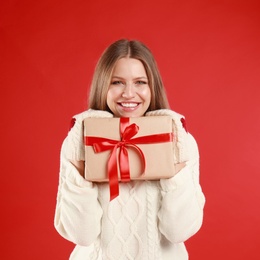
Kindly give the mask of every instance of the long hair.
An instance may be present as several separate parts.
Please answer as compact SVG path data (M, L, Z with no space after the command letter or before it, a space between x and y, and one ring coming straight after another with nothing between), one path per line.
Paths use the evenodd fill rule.
M106 102L108 90L111 83L111 79L113 71L115 64L119 59L127 57L139 60L141 61L146 71L151 92L151 101L148 110L149 111L160 109L169 108L169 105L164 86L155 60L153 55L146 45L140 42L141 41L133 40L122 39L113 43L104 51L99 60L96 66L90 90L89 97L89 108L99 110L103 110L111 112L108 107Z

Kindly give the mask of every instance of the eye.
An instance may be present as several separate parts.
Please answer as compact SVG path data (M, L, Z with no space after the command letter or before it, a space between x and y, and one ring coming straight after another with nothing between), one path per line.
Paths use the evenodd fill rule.
M123 84L122 81L114 80L116 81L112 81L111 84L114 85L118 85Z
M144 85L148 83L146 81L138 80L140 81L136 81L136 85Z

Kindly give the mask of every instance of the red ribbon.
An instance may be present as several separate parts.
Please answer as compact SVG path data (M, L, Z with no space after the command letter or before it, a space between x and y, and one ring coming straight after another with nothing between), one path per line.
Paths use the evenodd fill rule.
M119 160L120 177L122 182L130 182L130 171L127 146L128 147L130 146L136 149L140 156L143 167L143 173L145 170L146 165L145 162L145 157L142 151L136 144L147 144L167 142L171 142L173 139L173 133L165 133L139 137L135 138L131 138L138 133L139 127L135 124L129 125L129 118L120 118L120 132L121 140L114 140L106 138L99 137L85 136L85 145L93 146L95 153L98 153L109 150L113 150L112 151L108 160L108 173L110 188L110 201L117 197L119 193L118 176L118 166L117 164ZM119 154L117 159L116 152L119 147Z

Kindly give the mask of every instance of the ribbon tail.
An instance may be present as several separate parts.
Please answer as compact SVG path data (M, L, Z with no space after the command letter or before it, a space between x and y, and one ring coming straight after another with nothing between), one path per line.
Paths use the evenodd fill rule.
M115 146L112 152L108 161L108 173L109 177L110 195L110 201L111 201L119 195L119 189L118 178L118 174L116 154L117 146Z
M120 150L119 157L119 161L120 171L121 181L124 182L129 182L130 180L130 169L129 165L128 152L125 146L122 146Z

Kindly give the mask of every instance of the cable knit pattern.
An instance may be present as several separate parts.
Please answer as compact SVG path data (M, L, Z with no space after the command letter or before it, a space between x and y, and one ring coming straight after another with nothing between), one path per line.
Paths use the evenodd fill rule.
M71 164L69 160L84 160L83 128L82 123L85 117L113 117L109 112L90 110L75 116L76 121L62 145L60 175L54 225L60 235L77 245L71 255L69 260L188 260L188 255L184 245L185 241L199 230L202 222L205 199L199 184L199 156L196 142L190 134L186 133L180 121L182 116L170 110L164 110L149 112L148 116L159 115L171 115L173 119L173 126L176 137L176 146L178 151L176 155L176 161L186 161L186 166L172 178L155 181L134 181L119 184L120 195L114 201L109 202L109 183L92 183L82 178L75 167Z
M103 184L99 187L102 194L100 197L101 205L104 205L104 216L102 222L106 224L101 235L103 250L103 258L112 260L121 259L142 259L144 244L137 227L139 222L142 221L142 212L144 211L143 198L139 196L140 182L129 182L131 183L120 184L120 190L121 196L107 204L109 196L109 189L107 184Z
M159 241L160 237L159 239L160 234L153 229L156 228L157 230L157 219L156 214L153 214L154 208L156 208L156 212L158 211L159 207L159 202L154 195L154 192L152 191L153 187L153 182L147 182L146 192L147 208L147 216L146 214L147 220L147 224L148 244L148 259L153 259L153 258L157 259L161 259L159 255L158 256ZM155 202L157 202L157 205L155 205Z

